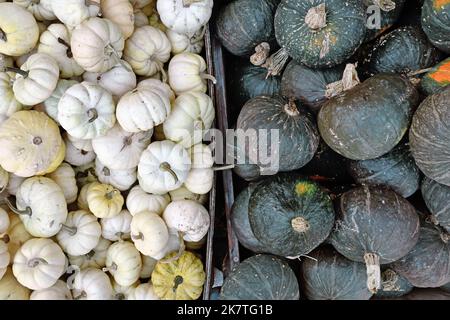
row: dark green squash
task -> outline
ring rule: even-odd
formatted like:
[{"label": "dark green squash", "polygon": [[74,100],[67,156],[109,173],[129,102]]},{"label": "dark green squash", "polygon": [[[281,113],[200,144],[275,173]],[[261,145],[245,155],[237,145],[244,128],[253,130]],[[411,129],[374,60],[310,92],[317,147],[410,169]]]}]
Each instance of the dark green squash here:
[{"label": "dark green squash", "polygon": [[450,293],[450,282],[440,287],[443,291]]},{"label": "dark green squash", "polygon": [[417,165],[426,176],[444,185],[450,186],[450,109],[449,105],[450,97],[450,85],[441,89],[436,93],[426,98],[420,105],[415,113],[413,118],[409,135],[409,139],[412,153]]},{"label": "dark green squash", "polygon": [[450,294],[440,289],[432,288],[415,288],[412,292],[407,295],[401,297],[396,299],[397,300],[422,300],[420,301],[427,300],[450,300]]},{"label": "dark green squash", "polygon": [[275,33],[278,43],[288,55],[298,62],[312,68],[326,68],[335,66],[342,63],[351,57],[364,40],[366,29],[365,9],[361,0],[313,0],[309,1],[299,0],[282,0],[275,13]]},{"label": "dark green squash", "polygon": [[216,33],[222,44],[225,48],[233,54],[239,56],[246,56],[254,53],[254,48],[262,42],[274,42],[274,30],[273,19],[276,8],[280,0],[236,0],[227,4],[220,12],[215,23],[216,29]]},{"label": "dark green squash", "polygon": [[323,242],[328,236],[334,224],[334,209],[329,195],[324,192],[318,184],[293,173],[284,173],[264,180],[256,187],[249,200],[249,221],[255,237],[264,245],[267,251],[286,257],[292,258],[307,254]]},{"label": "dark green squash", "polygon": [[391,298],[404,296],[413,290],[413,287],[406,278],[397,273],[391,268],[387,267],[382,271],[381,278],[381,288],[377,292],[375,296],[378,298]]},{"label": "dark green squash", "polygon": [[[405,4],[406,0],[397,0],[391,1],[395,4],[394,8],[387,6],[381,8],[372,0],[363,0],[366,9],[367,15],[367,30],[366,34],[365,41],[369,41],[374,39],[381,34],[394,25],[401,13]],[[377,16],[379,13],[379,21]],[[379,25],[376,24],[379,22]]]},{"label": "dark green squash", "polygon": [[377,158],[392,150],[400,141],[409,127],[413,112],[419,101],[419,94],[409,80],[398,75],[388,74],[379,74],[331,99],[323,105],[318,116],[318,123],[320,134],[327,144],[335,151],[347,158],[355,160],[364,160]]},{"label": "dark green squash", "polygon": [[441,57],[440,52],[428,42],[426,37],[419,27],[407,26],[398,28],[385,35],[378,39],[371,50],[365,58],[362,68],[369,76],[381,73],[387,73],[406,74],[427,68],[437,63]]},{"label": "dark green squash", "polygon": [[373,294],[367,289],[366,282],[366,272],[364,264],[352,261],[347,259],[335,251],[332,247],[325,246],[317,249],[309,254],[309,258],[305,258],[302,264],[302,276],[305,296],[310,300],[368,300]]},{"label": "dark green squash", "polygon": [[221,291],[220,300],[298,300],[300,296],[298,282],[294,273],[288,264],[280,259],[270,255],[264,255],[260,254],[249,258],[240,263],[225,279]]},{"label": "dark green squash", "polygon": [[358,184],[379,185],[383,185],[391,188],[403,197],[408,197],[415,193],[419,188],[420,178],[420,172],[415,163],[409,151],[409,147],[405,144],[400,144],[388,153],[378,158],[369,160],[355,161],[348,161],[348,171]]},{"label": "dark green squash", "polygon": [[421,89],[426,95],[430,95],[435,93],[441,88],[450,85],[450,57],[432,68],[423,77],[420,84],[421,85]]},{"label": "dark green squash", "polygon": [[395,262],[392,266],[395,271],[405,277],[413,286],[425,288],[430,287],[439,287],[446,284],[450,281],[450,235],[437,226],[424,222],[421,227],[420,232],[419,241],[406,256]]},{"label": "dark green squash", "polygon": [[431,218],[432,222],[442,227],[448,232],[450,232],[450,187],[440,184],[437,182],[426,177],[425,177],[422,183],[421,188],[422,195],[425,202],[432,215]]},{"label": "dark green squash", "polygon": [[366,263],[368,276],[367,285],[370,291],[374,293],[381,287],[380,265],[391,263],[405,256],[416,244],[419,236],[419,218],[413,206],[406,200],[391,190],[383,187],[363,186],[351,190],[343,194],[339,200],[339,213],[335,229],[330,237],[331,243],[337,251],[350,260]]},{"label": "dark green squash", "polygon": [[[314,122],[308,112],[302,108],[299,109],[294,101],[287,101],[280,97],[259,96],[250,100],[245,104],[240,113],[237,122],[236,129],[250,134],[253,132],[262,138],[256,141],[247,143],[247,139],[238,139],[236,149],[246,151],[240,158],[248,157],[252,164],[257,164],[261,170],[266,170],[266,174],[273,174],[279,171],[288,171],[298,169],[302,167],[311,160],[318,147],[320,138]],[[258,156],[262,154],[274,162],[268,163],[270,160],[265,161]],[[267,140],[262,134],[267,134]],[[279,162],[278,168],[275,162]]]},{"label": "dark green squash", "polygon": [[450,53],[450,0],[425,0],[424,4],[422,8],[422,27],[432,44],[441,50],[445,52]]}]

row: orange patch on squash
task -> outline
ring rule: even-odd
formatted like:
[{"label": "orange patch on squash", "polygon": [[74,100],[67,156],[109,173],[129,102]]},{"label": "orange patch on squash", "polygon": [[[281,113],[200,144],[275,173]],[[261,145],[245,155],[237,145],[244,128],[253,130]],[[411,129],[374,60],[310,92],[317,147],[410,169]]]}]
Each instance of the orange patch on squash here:
[{"label": "orange patch on squash", "polygon": [[445,6],[450,4],[450,0],[434,0],[433,4],[436,9],[440,9]]},{"label": "orange patch on squash", "polygon": [[429,76],[437,82],[445,84],[450,83],[450,61],[440,66],[439,67],[435,72],[430,73],[430,75]]},{"label": "orange patch on squash", "polygon": [[296,184],[295,189],[296,193],[301,196],[304,195],[314,192],[316,190],[316,186],[313,184],[307,181],[301,181]]}]

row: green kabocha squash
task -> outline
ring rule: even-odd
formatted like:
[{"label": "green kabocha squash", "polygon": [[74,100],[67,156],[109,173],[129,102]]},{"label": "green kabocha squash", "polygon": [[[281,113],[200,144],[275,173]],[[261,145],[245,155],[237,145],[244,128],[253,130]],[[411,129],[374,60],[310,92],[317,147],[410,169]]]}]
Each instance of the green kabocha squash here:
[{"label": "green kabocha squash", "polygon": [[280,259],[270,255],[264,255],[260,254],[249,258],[245,260],[232,270],[228,277],[225,278],[221,291],[220,300],[298,300],[300,296],[298,282],[294,273],[288,264]]},{"label": "green kabocha squash", "polygon": [[[245,151],[245,156],[249,158],[253,164],[257,164],[261,169],[273,174],[279,171],[288,171],[299,169],[311,160],[318,147],[320,138],[314,122],[311,118],[307,111],[302,108],[298,108],[296,103],[292,100],[287,101],[280,97],[259,96],[250,100],[245,104],[240,113],[237,122],[236,129],[249,135],[253,133],[257,140],[247,144],[247,139],[238,139],[237,149]],[[262,159],[262,157],[267,157],[267,159]]]},{"label": "green kabocha squash", "polygon": [[400,141],[406,132],[410,124],[413,112],[419,101],[419,94],[409,80],[398,75],[388,74],[379,74],[331,99],[322,106],[318,116],[318,126],[322,137],[329,146],[335,151],[347,158],[355,160],[364,160],[377,158],[392,150]]},{"label": "green kabocha squash", "polygon": [[422,27],[432,44],[441,50],[450,53],[450,0],[425,0],[422,9]]},{"label": "green kabocha squash", "polygon": [[282,0],[275,13],[275,32],[276,38],[283,51],[279,52],[275,57],[284,57],[283,61],[289,56],[298,62],[312,68],[326,68],[336,66],[351,57],[364,40],[366,29],[365,9],[361,0],[313,0],[309,1],[299,0]]},{"label": "green kabocha squash", "polygon": [[280,0],[236,0],[227,4],[220,12],[216,20],[216,33],[222,44],[228,51],[237,56],[243,56],[253,54],[256,46],[263,42],[274,42],[274,26],[273,19],[276,8]]},{"label": "green kabocha squash", "polygon": [[420,84],[421,89],[426,95],[430,95],[437,92],[441,88],[450,85],[450,57],[432,68],[423,77]]},{"label": "green kabocha squash", "polygon": [[411,126],[409,136],[410,145],[412,153],[417,165],[426,176],[444,185],[450,186],[450,109],[449,105],[450,97],[450,86],[443,88],[436,93],[426,98],[420,105],[414,115]]},{"label": "green kabocha squash", "polygon": [[334,211],[330,197],[321,188],[318,184],[293,173],[284,173],[264,180],[258,185],[250,196],[249,205],[249,219],[251,228],[255,236],[265,247],[266,251],[286,257],[295,258],[307,254],[323,242],[328,237],[334,224]]},{"label": "green kabocha squash", "polygon": [[367,30],[366,34],[365,41],[369,41],[372,40],[381,34],[394,25],[401,13],[405,4],[406,0],[392,0],[388,1],[370,0],[363,0],[366,9],[367,15]]},{"label": "green kabocha squash", "polygon": [[352,261],[347,259],[338,253],[332,247],[322,247],[313,251],[302,263],[302,281],[306,297],[310,300],[369,300],[373,294],[367,289],[366,282],[366,272],[364,264]]},{"label": "green kabocha squash", "polygon": [[413,206],[406,200],[389,189],[381,187],[371,187],[365,186],[355,188],[343,194],[339,200],[339,213],[336,223],[336,227],[330,237],[331,243],[339,253],[351,260],[359,262],[365,262],[367,270],[367,285],[369,290],[375,294],[381,286],[381,280],[380,265],[391,263],[405,256],[416,244],[419,236],[419,218]]},{"label": "green kabocha squash", "polygon": [[440,289],[441,289],[446,292],[450,293],[450,282],[440,287]]},{"label": "green kabocha squash", "polygon": [[424,222],[420,229],[419,241],[406,256],[395,262],[392,267],[395,271],[406,278],[413,286],[422,288],[433,287],[439,287],[444,285],[450,281],[450,235],[437,226]]},{"label": "green kabocha squash", "polygon": [[432,215],[431,218],[432,222],[444,228],[448,232],[450,232],[450,187],[440,184],[437,182],[426,177],[422,182],[421,189],[422,195],[425,202]]},{"label": "green kabocha squash", "polygon": [[377,292],[375,296],[378,298],[390,298],[403,296],[407,294],[412,291],[413,287],[406,278],[402,276],[396,272],[391,268],[387,267],[382,271],[381,278],[381,288]]},{"label": "green kabocha squash", "polygon": [[388,153],[378,158],[369,160],[353,161],[348,161],[348,169],[350,174],[358,184],[379,185],[384,185],[391,188],[403,197],[408,197],[415,193],[419,188],[420,176],[420,172],[415,163],[409,151],[409,147],[405,144],[400,144]]},{"label": "green kabocha squash", "polygon": [[261,171],[259,166],[251,161],[245,151],[245,146],[237,144],[237,140],[235,138],[235,142],[231,145],[227,140],[227,148],[228,152],[232,154],[235,159],[235,164],[233,170],[234,173],[243,179],[247,181],[255,181],[261,177]]}]

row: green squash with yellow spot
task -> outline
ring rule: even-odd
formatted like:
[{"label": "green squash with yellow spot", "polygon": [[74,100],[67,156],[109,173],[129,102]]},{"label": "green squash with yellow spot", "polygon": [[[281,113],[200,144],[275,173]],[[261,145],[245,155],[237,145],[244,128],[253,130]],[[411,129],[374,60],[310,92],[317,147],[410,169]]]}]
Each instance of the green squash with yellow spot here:
[{"label": "green squash with yellow spot", "polygon": [[425,74],[421,81],[421,91],[425,93],[426,95],[430,95],[436,93],[440,89],[449,85],[450,85],[450,59],[449,57],[435,66],[429,71]]}]

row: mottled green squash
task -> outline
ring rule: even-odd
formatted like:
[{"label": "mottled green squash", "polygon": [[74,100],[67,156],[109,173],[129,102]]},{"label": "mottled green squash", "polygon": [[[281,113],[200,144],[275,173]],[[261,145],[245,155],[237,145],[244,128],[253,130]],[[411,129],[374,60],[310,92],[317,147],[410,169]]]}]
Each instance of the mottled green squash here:
[{"label": "mottled green squash", "polygon": [[450,232],[450,187],[440,184],[437,182],[426,177],[425,177],[422,183],[421,188],[422,195],[425,202],[432,215],[431,220],[436,224],[442,227],[448,232]]},{"label": "mottled green squash", "polygon": [[441,50],[445,52],[450,53],[450,0],[425,0],[422,9],[422,27],[432,44]]},{"label": "mottled green squash", "polygon": [[406,278],[397,273],[391,268],[388,267],[383,269],[381,276],[381,288],[377,292],[375,296],[378,298],[391,298],[404,296],[413,290],[413,287]]},{"label": "mottled green squash", "polygon": [[435,93],[441,88],[450,85],[450,58],[448,58],[432,68],[432,69],[425,74],[422,79],[420,85],[421,89],[426,95],[430,95]]},{"label": "mottled green squash", "polygon": [[[370,0],[362,0],[366,8],[367,16],[367,30],[366,34],[365,41],[369,41],[372,40],[381,34],[394,25],[401,13],[405,4],[406,0],[395,0],[391,1],[395,4],[395,9],[388,6],[380,8],[376,3],[376,1]],[[377,14],[379,14],[380,20],[379,19],[380,26],[377,25],[378,19]]]}]

